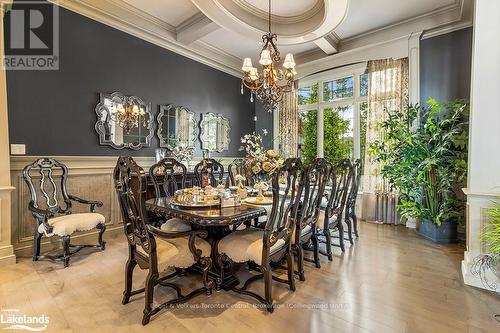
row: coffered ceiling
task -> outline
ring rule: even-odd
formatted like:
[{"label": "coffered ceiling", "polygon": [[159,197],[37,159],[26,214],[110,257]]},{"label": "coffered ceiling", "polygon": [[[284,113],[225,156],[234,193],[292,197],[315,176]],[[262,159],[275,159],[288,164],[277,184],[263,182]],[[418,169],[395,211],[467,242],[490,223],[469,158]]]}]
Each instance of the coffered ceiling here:
[{"label": "coffered ceiling", "polygon": [[[267,31],[268,0],[58,0],[60,5],[108,24],[235,75],[239,72],[242,57],[257,57],[260,49],[261,35]],[[405,35],[414,31],[431,32],[470,24],[471,0],[272,0],[272,30],[278,34],[278,45],[282,53],[294,52],[298,64],[346,51],[385,38],[394,38],[395,34]]]}]

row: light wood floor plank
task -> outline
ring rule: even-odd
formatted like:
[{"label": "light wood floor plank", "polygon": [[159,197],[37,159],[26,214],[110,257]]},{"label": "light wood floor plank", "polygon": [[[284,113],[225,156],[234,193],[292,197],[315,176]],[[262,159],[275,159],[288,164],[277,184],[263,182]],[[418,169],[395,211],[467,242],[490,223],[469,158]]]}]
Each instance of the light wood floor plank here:
[{"label": "light wood floor plank", "polygon": [[[47,315],[50,319],[48,332],[194,332],[198,333],[267,332],[281,333],[306,332],[500,332],[500,324],[493,319],[493,315],[500,313],[500,298],[494,294],[464,285],[461,277],[460,266],[464,249],[459,245],[437,245],[419,238],[415,231],[400,227],[361,223],[359,239],[343,253],[335,247],[334,262],[328,262],[323,256],[321,270],[306,262],[306,282],[297,281],[297,292],[290,292],[285,284],[273,283],[273,293],[278,307],[272,315],[254,307],[253,300],[233,293],[216,292],[209,298],[199,296],[184,306],[161,312],[153,317],[149,325],[143,327],[141,323],[144,300],[143,295],[136,295],[128,305],[121,305],[124,280],[124,266],[127,256],[127,246],[124,235],[109,239],[106,251],[97,253],[85,250],[75,257],[68,269],[49,262],[33,262],[28,258],[20,258],[18,264],[4,267],[0,270],[0,307],[18,309],[27,315]],[[146,271],[135,270],[134,288],[143,287]],[[173,295],[169,289],[157,288],[155,296],[158,303]],[[201,282],[198,276],[181,281],[187,288],[194,288]],[[257,281],[251,289],[263,293],[263,284]],[[329,307],[311,308],[326,303]]]}]

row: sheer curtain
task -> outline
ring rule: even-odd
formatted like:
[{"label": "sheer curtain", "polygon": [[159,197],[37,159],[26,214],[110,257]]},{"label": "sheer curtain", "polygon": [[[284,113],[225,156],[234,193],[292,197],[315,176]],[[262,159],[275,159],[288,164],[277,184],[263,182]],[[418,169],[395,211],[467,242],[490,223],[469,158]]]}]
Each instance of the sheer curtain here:
[{"label": "sheer curtain", "polygon": [[[405,108],[409,101],[408,58],[394,60],[390,59],[368,61],[368,109],[366,125],[366,148],[375,141],[384,139],[384,134],[378,124],[387,118],[386,109],[393,110]],[[397,197],[396,193],[391,193],[387,182],[381,175],[381,165],[375,161],[369,154],[365,154],[363,177],[363,194],[362,217],[365,221],[381,223],[399,223],[399,218],[396,211]]]},{"label": "sheer curtain", "polygon": [[295,88],[292,91],[284,93],[279,113],[279,139],[281,154],[286,158],[293,157],[297,157],[298,143],[299,119],[297,94]]}]

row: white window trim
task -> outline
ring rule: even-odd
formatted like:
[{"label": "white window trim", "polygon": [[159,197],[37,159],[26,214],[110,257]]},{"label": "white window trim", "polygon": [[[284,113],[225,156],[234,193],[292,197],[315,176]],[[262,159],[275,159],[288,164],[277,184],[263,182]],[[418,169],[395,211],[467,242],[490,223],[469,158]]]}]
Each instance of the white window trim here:
[{"label": "white window trim", "polygon": [[[339,106],[352,105],[353,109],[353,120],[354,158],[360,158],[360,107],[363,102],[367,102],[367,96],[360,96],[360,76],[366,72],[367,62],[360,63],[339,68],[312,75],[306,78],[299,80],[298,88],[308,87],[316,83],[319,83],[318,94],[318,103],[298,106],[298,111],[303,112],[317,110],[318,114],[317,117],[318,121],[317,128],[317,157],[324,157],[324,110],[328,108],[334,108]],[[348,77],[353,76],[353,87],[354,97],[328,102],[323,102],[323,83]]]}]

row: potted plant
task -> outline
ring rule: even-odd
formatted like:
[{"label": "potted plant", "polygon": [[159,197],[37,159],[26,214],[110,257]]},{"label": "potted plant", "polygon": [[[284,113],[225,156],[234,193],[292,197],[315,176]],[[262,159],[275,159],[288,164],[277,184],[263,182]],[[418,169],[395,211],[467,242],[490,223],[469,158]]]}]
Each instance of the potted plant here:
[{"label": "potted plant", "polygon": [[[379,125],[385,130],[385,138],[372,144],[369,150],[382,165],[382,176],[388,179],[391,186],[400,192],[400,203],[398,207],[402,217],[411,218],[420,218],[419,233],[424,237],[438,243],[447,243],[457,241],[457,223],[463,220],[465,207],[463,196],[460,192],[461,184],[465,183],[467,166],[468,116],[469,104],[463,100],[442,104],[432,99],[428,99],[429,107],[409,106],[405,111],[388,111],[388,118]],[[420,114],[421,120],[420,126],[413,126]]]},{"label": "potted plant", "polygon": [[489,224],[486,226],[481,234],[481,239],[488,249],[489,253],[481,255],[475,258],[472,266],[471,273],[476,276],[480,277],[483,284],[489,289],[500,293],[500,290],[498,289],[499,283],[491,281],[489,277],[489,272],[493,273],[496,278],[500,279],[500,202],[497,201],[488,211]]}]

